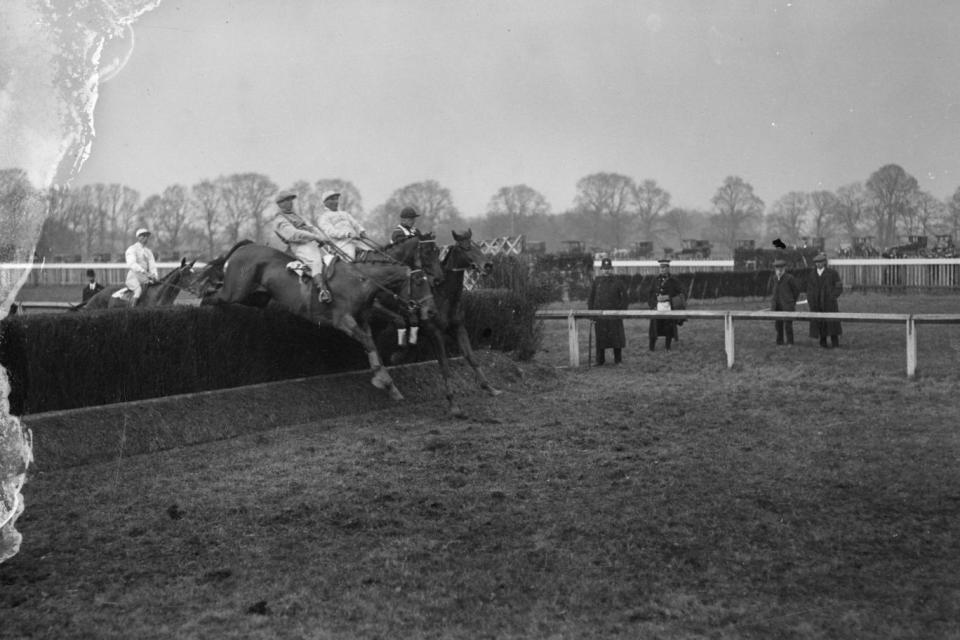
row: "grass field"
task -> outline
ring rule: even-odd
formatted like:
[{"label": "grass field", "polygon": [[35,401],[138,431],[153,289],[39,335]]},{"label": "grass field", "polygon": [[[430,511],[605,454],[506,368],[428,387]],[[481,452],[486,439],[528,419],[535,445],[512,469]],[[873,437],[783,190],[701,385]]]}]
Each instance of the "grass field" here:
[{"label": "grass field", "polygon": [[[498,398],[471,395],[462,401],[470,419],[447,419],[441,401],[408,402],[391,409],[352,417],[318,416],[318,421],[220,442],[31,476],[24,490],[28,507],[17,524],[25,539],[20,554],[0,566],[0,637],[74,638],[960,638],[960,401],[960,327],[920,327],[917,379],[905,378],[904,329],[893,325],[846,324],[839,350],[821,350],[798,322],[795,348],[776,347],[771,322],[738,324],[736,368],[726,370],[722,322],[688,321],[674,351],[646,351],[646,322],[629,322],[624,365],[559,369],[567,361],[565,321],[545,323],[543,348],[532,363],[516,363],[517,375],[497,381],[507,391]],[[957,313],[960,301],[956,296],[847,295],[840,300],[842,311]],[[723,301],[702,308],[760,308],[763,301]],[[585,322],[581,350],[588,348]]]}]

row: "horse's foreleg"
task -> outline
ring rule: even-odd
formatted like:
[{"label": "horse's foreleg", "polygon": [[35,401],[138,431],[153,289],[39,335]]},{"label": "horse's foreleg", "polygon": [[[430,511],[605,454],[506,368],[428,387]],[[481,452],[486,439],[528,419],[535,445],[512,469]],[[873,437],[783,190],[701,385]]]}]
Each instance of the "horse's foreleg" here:
[{"label": "horse's foreleg", "polygon": [[436,351],[437,361],[440,368],[443,380],[445,396],[447,400],[449,413],[458,418],[466,416],[455,400],[451,385],[451,372],[445,346],[444,333],[441,329],[432,323],[428,324],[428,332],[433,340]]},{"label": "horse's foreleg", "polygon": [[387,390],[394,400],[404,400],[403,396],[382,364],[369,328],[366,324],[360,325],[351,315],[345,315],[333,324],[338,329],[358,341],[366,351],[371,369],[374,373],[371,383],[377,388]]},{"label": "horse's foreleg", "polygon": [[489,395],[494,396],[500,395],[502,392],[491,385],[483,371],[471,347],[469,337],[465,328],[462,324],[457,324],[456,331],[457,342],[461,353],[465,358],[473,369],[480,387],[488,392]]}]

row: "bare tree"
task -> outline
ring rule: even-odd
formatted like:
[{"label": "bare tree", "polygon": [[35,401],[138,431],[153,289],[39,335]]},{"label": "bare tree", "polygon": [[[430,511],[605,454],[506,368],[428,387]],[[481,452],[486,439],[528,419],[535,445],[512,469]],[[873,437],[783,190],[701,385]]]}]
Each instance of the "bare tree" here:
[{"label": "bare tree", "polygon": [[418,226],[425,231],[433,230],[439,238],[449,238],[452,230],[461,230],[463,220],[460,213],[454,205],[450,191],[434,180],[413,183],[394,191],[386,203],[376,208],[369,218],[370,233],[377,238],[389,238],[390,230],[398,224],[400,211],[407,206],[415,207],[421,217],[418,221]]},{"label": "bare tree", "polygon": [[810,193],[809,199],[810,205],[810,228],[814,238],[825,238],[829,233],[836,217],[836,210],[839,205],[836,195],[829,191],[821,190]]},{"label": "bare tree", "polygon": [[231,245],[237,242],[242,229],[250,229],[255,242],[262,242],[264,237],[264,213],[271,205],[278,189],[276,185],[267,176],[256,173],[231,174],[222,180],[222,194],[224,202],[225,224],[228,240]]},{"label": "bare tree", "polygon": [[588,217],[592,224],[591,241],[595,244],[604,244],[616,248],[621,246],[626,227],[635,215],[633,196],[635,188],[634,182],[630,177],[613,173],[595,173],[578,180],[575,202],[577,212]]},{"label": "bare tree", "polygon": [[872,174],[865,185],[871,207],[869,210],[876,226],[878,240],[881,246],[889,246],[897,244],[897,224],[908,215],[912,200],[918,189],[916,178],[906,173],[899,165],[891,164],[882,167]]},{"label": "bare tree", "polygon": [[197,226],[203,230],[204,239],[207,244],[208,255],[212,257],[218,253],[216,247],[216,239],[222,228],[223,207],[222,178],[216,181],[205,180],[191,187],[192,200],[194,205],[191,209]]},{"label": "bare tree", "polygon": [[735,248],[737,240],[748,226],[754,225],[761,220],[764,204],[762,200],[754,194],[753,187],[738,176],[730,176],[725,179],[723,184],[717,191],[712,199],[716,212],[711,219],[711,224],[716,230],[722,243],[726,244],[731,251]]},{"label": "bare tree", "polygon": [[843,228],[851,239],[860,235],[860,227],[866,217],[867,207],[867,199],[866,192],[862,183],[857,182],[840,187],[837,191],[837,205],[833,212],[835,224]]},{"label": "bare tree", "polygon": [[487,208],[487,217],[506,216],[509,220],[509,236],[513,237],[525,233],[525,221],[534,216],[546,215],[550,213],[550,207],[543,195],[529,186],[524,184],[501,188],[491,199]]},{"label": "bare tree", "polygon": [[36,194],[25,171],[21,169],[0,170],[0,261],[16,261],[24,256],[18,257],[24,247],[20,246],[32,238],[34,229],[29,216],[29,200]]},{"label": "bare tree", "polygon": [[804,227],[809,206],[809,198],[806,193],[794,191],[783,196],[772,205],[770,214],[768,218],[770,225],[770,230],[788,244],[795,245],[799,244],[800,237],[804,235]]},{"label": "bare tree", "polygon": [[294,203],[294,210],[306,220],[315,224],[322,206],[320,199],[321,192],[305,180],[301,180],[294,183],[289,189],[293,191],[298,195]]},{"label": "bare tree", "polygon": [[656,240],[657,230],[660,226],[661,218],[670,208],[671,194],[659,187],[655,180],[647,179],[633,188],[633,199],[636,211],[637,230],[643,239],[651,242]]},{"label": "bare tree", "polygon": [[960,188],[959,186],[947,201],[947,223],[949,227],[951,235],[953,236],[955,241],[960,241],[957,234],[960,234]]},{"label": "bare tree", "polygon": [[133,220],[140,198],[139,192],[129,187],[117,183],[106,185],[102,193],[102,205],[105,209],[110,228],[109,235],[110,241],[103,247],[111,252],[123,250],[127,246],[126,242],[133,230]]},{"label": "bare tree", "polygon": [[179,185],[172,185],[165,189],[160,198],[160,209],[153,223],[158,240],[158,249],[167,252],[175,252],[180,250],[181,235],[185,229],[190,210],[190,204],[187,187]]},{"label": "bare tree", "polygon": [[904,221],[904,229],[907,235],[925,235],[936,234],[940,227],[946,226],[947,208],[946,204],[927,192],[919,191],[914,195],[912,204]]}]

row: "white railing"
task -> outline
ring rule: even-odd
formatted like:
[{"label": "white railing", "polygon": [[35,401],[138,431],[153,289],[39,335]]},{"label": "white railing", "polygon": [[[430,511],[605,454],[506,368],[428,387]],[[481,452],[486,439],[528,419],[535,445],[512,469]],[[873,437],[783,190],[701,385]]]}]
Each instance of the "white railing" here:
[{"label": "white railing", "polygon": [[[0,263],[0,283],[18,280],[24,273],[29,272],[25,282],[25,286],[69,286],[86,284],[86,271],[91,268],[96,272],[98,281],[105,285],[122,284],[125,279],[128,267],[123,263],[101,263],[97,262],[81,263],[48,263],[37,262],[33,263]],[[179,266],[180,262],[157,262],[158,270],[161,276]],[[194,265],[197,269],[205,264],[198,261]]]},{"label": "white railing", "polygon": [[[829,259],[829,266],[837,270],[845,286],[863,288],[960,288],[960,258],[940,259],[927,258],[917,259],[876,259],[854,258],[854,259]],[[669,265],[674,273],[692,272],[734,271],[734,260],[673,260]],[[645,275],[658,273],[657,260],[613,260],[614,272]],[[598,269],[601,263],[595,260],[593,268]]]},{"label": "white railing", "polygon": [[627,319],[703,319],[724,320],[725,349],[728,369],[734,366],[735,346],[734,320],[832,320],[853,322],[894,323],[904,324],[906,331],[906,371],[908,377],[914,377],[917,365],[917,341],[916,324],[960,324],[960,314],[898,314],[852,313],[789,312],[755,311],[695,311],[587,310],[541,310],[536,315],[540,319],[568,320],[569,363],[572,368],[580,366],[578,319],[622,318]]}]

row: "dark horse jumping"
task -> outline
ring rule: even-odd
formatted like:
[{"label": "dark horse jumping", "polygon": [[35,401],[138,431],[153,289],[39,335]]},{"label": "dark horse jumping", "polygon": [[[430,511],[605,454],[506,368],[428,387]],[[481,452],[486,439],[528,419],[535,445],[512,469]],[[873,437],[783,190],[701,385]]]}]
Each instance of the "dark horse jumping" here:
[{"label": "dark horse jumping", "polygon": [[466,270],[477,269],[488,275],[494,266],[477,244],[472,241],[472,232],[469,228],[465,233],[452,232],[455,243],[430,259],[430,252],[424,252],[425,268],[430,268],[428,260],[436,260],[440,266],[443,278],[434,284],[434,297],[438,312],[437,316],[424,324],[431,338],[443,377],[446,397],[450,414],[462,418],[464,413],[455,400],[451,385],[451,373],[444,339],[448,336],[455,340],[460,353],[473,369],[479,386],[493,397],[502,393],[490,384],[474,353],[464,323],[464,311],[461,304]]},{"label": "dark horse jumping", "polygon": [[[191,277],[195,260],[188,263],[184,257],[181,262],[179,267],[173,270],[155,283],[145,285],[136,307],[170,306],[180,293],[185,290],[195,293],[194,282]],[[129,296],[122,297],[115,297],[116,292],[126,288],[125,285],[113,285],[104,288],[84,303],[77,304],[72,310],[84,310],[130,308]]]},{"label": "dark horse jumping", "polygon": [[[218,290],[204,297],[203,304],[238,303],[261,307],[268,303],[279,304],[294,313],[324,326],[336,328],[358,341],[365,350],[374,375],[371,381],[375,387],[388,390],[392,398],[400,401],[403,397],[379,359],[369,327],[369,319],[375,296],[386,292],[405,307],[417,309],[421,320],[425,322],[437,314],[428,278],[421,269],[417,241],[404,246],[404,259],[388,258],[358,262],[336,262],[327,282],[334,299],[329,303],[319,303],[313,279],[302,278],[286,267],[292,260],[290,255],[266,246],[254,244],[238,244],[224,257],[222,285]],[[215,277],[206,272],[202,277],[215,282]],[[408,260],[413,268],[405,265]]]}]

